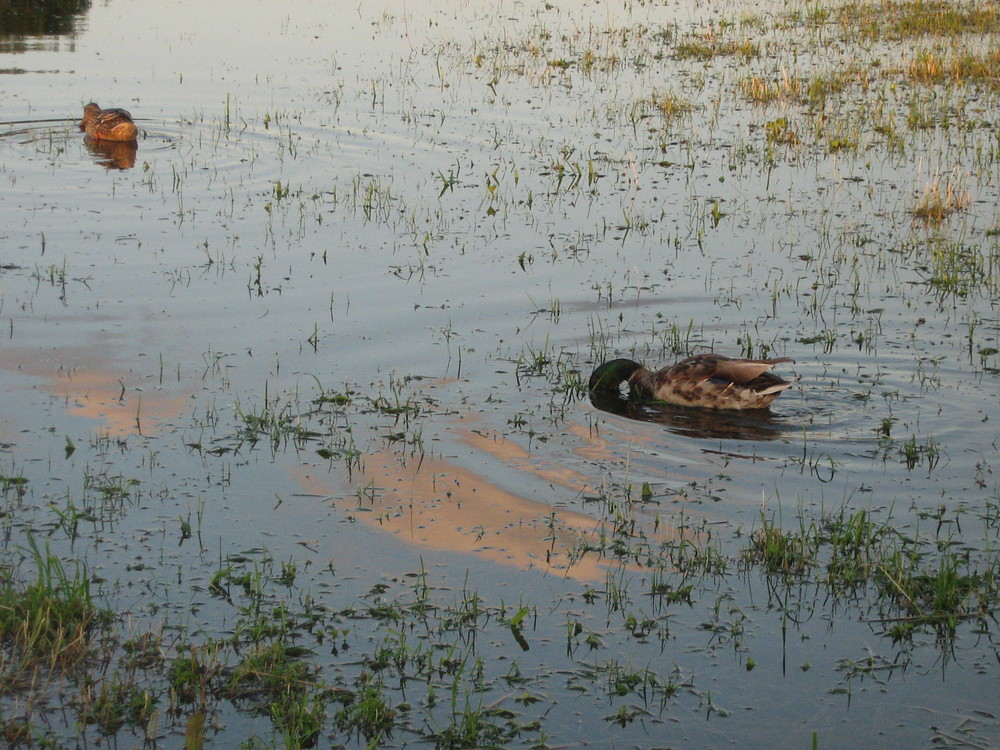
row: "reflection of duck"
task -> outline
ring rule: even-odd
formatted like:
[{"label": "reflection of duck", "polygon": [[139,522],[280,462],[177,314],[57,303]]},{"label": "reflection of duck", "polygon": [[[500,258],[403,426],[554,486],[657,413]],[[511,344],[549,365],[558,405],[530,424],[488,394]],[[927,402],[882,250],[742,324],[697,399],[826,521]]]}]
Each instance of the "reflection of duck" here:
[{"label": "reflection of duck", "polygon": [[93,139],[120,142],[136,141],[138,131],[129,112],[120,108],[101,109],[98,104],[92,102],[85,105],[83,118],[79,124],[80,129]]},{"label": "reflection of duck", "polygon": [[663,402],[625,398],[622,393],[593,391],[589,394],[591,402],[597,409],[629,419],[662,425],[675,434],[689,438],[764,442],[779,439],[789,427],[785,422],[776,418],[770,410],[729,410],[725,411],[679,407]]},{"label": "reflection of duck", "polygon": [[793,384],[769,372],[774,364],[794,361],[787,358],[760,360],[734,359],[715,354],[705,354],[688,358],[672,366],[656,371],[652,371],[629,359],[615,359],[597,367],[590,378],[589,387],[591,392],[617,392],[622,382],[627,382],[631,393],[677,405],[732,410],[765,408],[784,390]]},{"label": "reflection of duck", "polygon": [[85,147],[99,159],[98,163],[108,169],[129,169],[135,166],[137,147],[136,141],[120,142],[94,139],[88,136],[84,138]]}]

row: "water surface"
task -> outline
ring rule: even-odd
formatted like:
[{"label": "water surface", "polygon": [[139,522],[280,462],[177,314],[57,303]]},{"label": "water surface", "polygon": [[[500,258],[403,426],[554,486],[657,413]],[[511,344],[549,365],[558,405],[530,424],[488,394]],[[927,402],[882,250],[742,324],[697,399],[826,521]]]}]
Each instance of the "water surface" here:
[{"label": "water surface", "polygon": [[[206,593],[223,560],[238,554],[298,561],[313,577],[299,583],[333,612],[352,606],[377,581],[402,596],[416,570],[426,570],[442,601],[465,591],[539,610],[526,656],[496,624],[482,655],[493,676],[506,673],[512,654],[540,696],[552,745],[796,746],[922,746],[974,727],[995,743],[996,629],[940,651],[931,635],[899,647],[865,608],[828,611],[814,591],[777,609],[767,577],[754,571],[710,582],[691,606],[660,610],[644,593],[654,576],[639,564],[578,550],[610,532],[615,504],[643,537],[661,543],[684,538],[687,524],[714,531],[731,556],[763,515],[793,529],[801,516],[848,507],[909,530],[944,525],[975,551],[996,543],[998,316],[996,90],[875,81],[824,103],[850,148],[828,133],[812,141],[816,103],[753,104],[740,94],[739,80],[835,72],[857,55],[889,62],[931,41],[852,45],[832,28],[776,23],[795,10],[729,4],[401,4],[113,2],[84,7],[71,26],[0,47],[5,99],[0,137],[0,281],[3,472],[29,479],[27,495],[4,509],[6,566],[20,563],[28,530],[42,534],[60,555],[86,561],[109,604],[135,622],[213,638],[230,631],[236,614]],[[578,386],[600,360],[622,355],[658,364],[701,351],[793,358],[797,385],[763,415],[721,415],[637,405],[593,404]],[[142,131],[133,157],[89,148],[74,124],[87,101],[130,109]],[[676,677],[681,689],[672,703],[596,689],[583,676],[612,662]],[[912,208],[933,184],[954,177],[970,202],[943,225],[916,221]],[[351,659],[317,658],[330,679],[350,680],[385,628],[351,623]],[[759,56],[682,57],[678,44],[718,36],[762,44]],[[125,482],[129,501],[68,531],[64,513],[100,499],[94,488]],[[230,710],[216,740],[229,745],[269,733],[268,723]],[[566,623],[577,618],[600,636],[601,649],[566,649]],[[669,93],[690,105],[675,117],[649,103]],[[656,634],[623,628],[626,615],[650,615]],[[622,724],[603,718],[641,702],[644,711]],[[779,126],[802,132],[796,142],[767,139]],[[892,665],[884,671],[854,668],[874,655]],[[628,592],[627,607],[611,606],[616,586]],[[628,503],[645,483],[652,501]],[[327,743],[350,741],[328,726]],[[914,125],[919,109],[938,125]],[[403,730],[390,743],[418,741]]]}]

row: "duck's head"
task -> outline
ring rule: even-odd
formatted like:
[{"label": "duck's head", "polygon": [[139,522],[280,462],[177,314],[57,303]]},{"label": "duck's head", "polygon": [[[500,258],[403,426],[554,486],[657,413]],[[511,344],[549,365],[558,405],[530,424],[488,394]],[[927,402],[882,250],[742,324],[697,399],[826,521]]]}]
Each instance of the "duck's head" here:
[{"label": "duck's head", "polygon": [[604,363],[595,368],[589,380],[589,391],[594,392],[616,392],[620,387],[622,382],[628,381],[632,374],[643,366],[638,363],[628,359],[616,359]]},{"label": "duck's head", "polygon": [[87,123],[97,117],[101,110],[100,106],[96,102],[91,102],[84,106],[83,118],[80,124],[81,129],[85,128]]}]

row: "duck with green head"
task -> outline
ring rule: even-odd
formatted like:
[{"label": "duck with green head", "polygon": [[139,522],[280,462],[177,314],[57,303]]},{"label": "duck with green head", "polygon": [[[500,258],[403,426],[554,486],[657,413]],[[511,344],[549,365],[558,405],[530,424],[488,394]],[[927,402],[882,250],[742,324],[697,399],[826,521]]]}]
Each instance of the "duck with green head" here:
[{"label": "duck with green head", "polygon": [[716,354],[704,354],[688,358],[672,366],[653,371],[632,360],[616,359],[602,364],[595,369],[590,379],[589,386],[591,392],[605,393],[618,391],[622,383],[627,383],[631,394],[677,405],[729,410],[758,409],[766,408],[786,389],[794,384],[770,372],[775,364],[795,361],[788,358],[780,358],[756,360],[731,358]]}]

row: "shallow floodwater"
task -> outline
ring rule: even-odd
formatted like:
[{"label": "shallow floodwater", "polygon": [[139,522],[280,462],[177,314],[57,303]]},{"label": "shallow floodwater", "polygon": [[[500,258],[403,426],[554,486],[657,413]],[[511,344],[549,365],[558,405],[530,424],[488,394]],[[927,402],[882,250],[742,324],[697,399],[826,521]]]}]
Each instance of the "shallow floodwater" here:
[{"label": "shallow floodwater", "polygon": [[[27,479],[25,496],[4,495],[4,567],[30,569],[29,531],[67,560],[84,560],[104,599],[138,631],[151,626],[213,639],[233,631],[238,615],[210,592],[225,559],[294,561],[302,588],[330,611],[342,612],[380,586],[397,595],[423,570],[441,602],[467,592],[535,612],[527,652],[497,623],[483,638],[487,704],[515,693],[495,680],[516,665],[537,692],[522,720],[543,716],[544,742],[556,746],[807,747],[918,747],[963,740],[998,743],[996,627],[968,626],[945,648],[930,634],[900,646],[880,618],[803,590],[775,605],[771,580],[755,568],[706,583],[690,605],[653,604],[643,563],[580,550],[611,533],[616,514],[627,514],[637,537],[665,543],[697,528],[732,555],[763,517],[795,529],[804,516],[861,508],[883,523],[982,551],[997,543],[1000,245],[997,91],[874,80],[821,104],[748,102],[738,84],[747,76],[812,75],[849,62],[857,49],[830,29],[795,29],[785,4],[481,3],[111,2],[83,6],[62,32],[0,35],[0,316],[5,334],[0,345],[0,475]],[[791,356],[779,373],[798,380],[766,413],[718,414],[622,402],[592,404],[581,385],[598,362],[621,355],[660,365],[708,349],[735,356]],[[95,148],[75,126],[89,100],[130,110],[142,132],[134,152]],[[345,627],[348,656],[318,658],[327,678],[351,679],[388,627],[370,621]],[[670,700],[597,686],[612,663],[677,679]],[[218,747],[274,735],[262,716],[218,708]],[[684,39],[758,38],[761,54],[700,59],[677,53]],[[937,224],[914,217],[921,198],[945,183],[965,198],[961,210]],[[810,141],[816,107],[828,107],[844,133]],[[579,620],[601,645],[566,646],[568,625]],[[900,46],[867,44],[864,59],[895,60]],[[319,746],[363,741],[326,726]],[[381,740],[387,746],[419,742],[412,728]],[[675,113],[652,103],[668,93],[687,103]],[[646,631],[621,624],[631,615],[658,624]],[[9,717],[28,711],[15,695],[4,704]],[[530,733],[507,746],[542,741]],[[904,55],[931,41],[903,43]],[[921,112],[938,125],[912,125]]]}]

